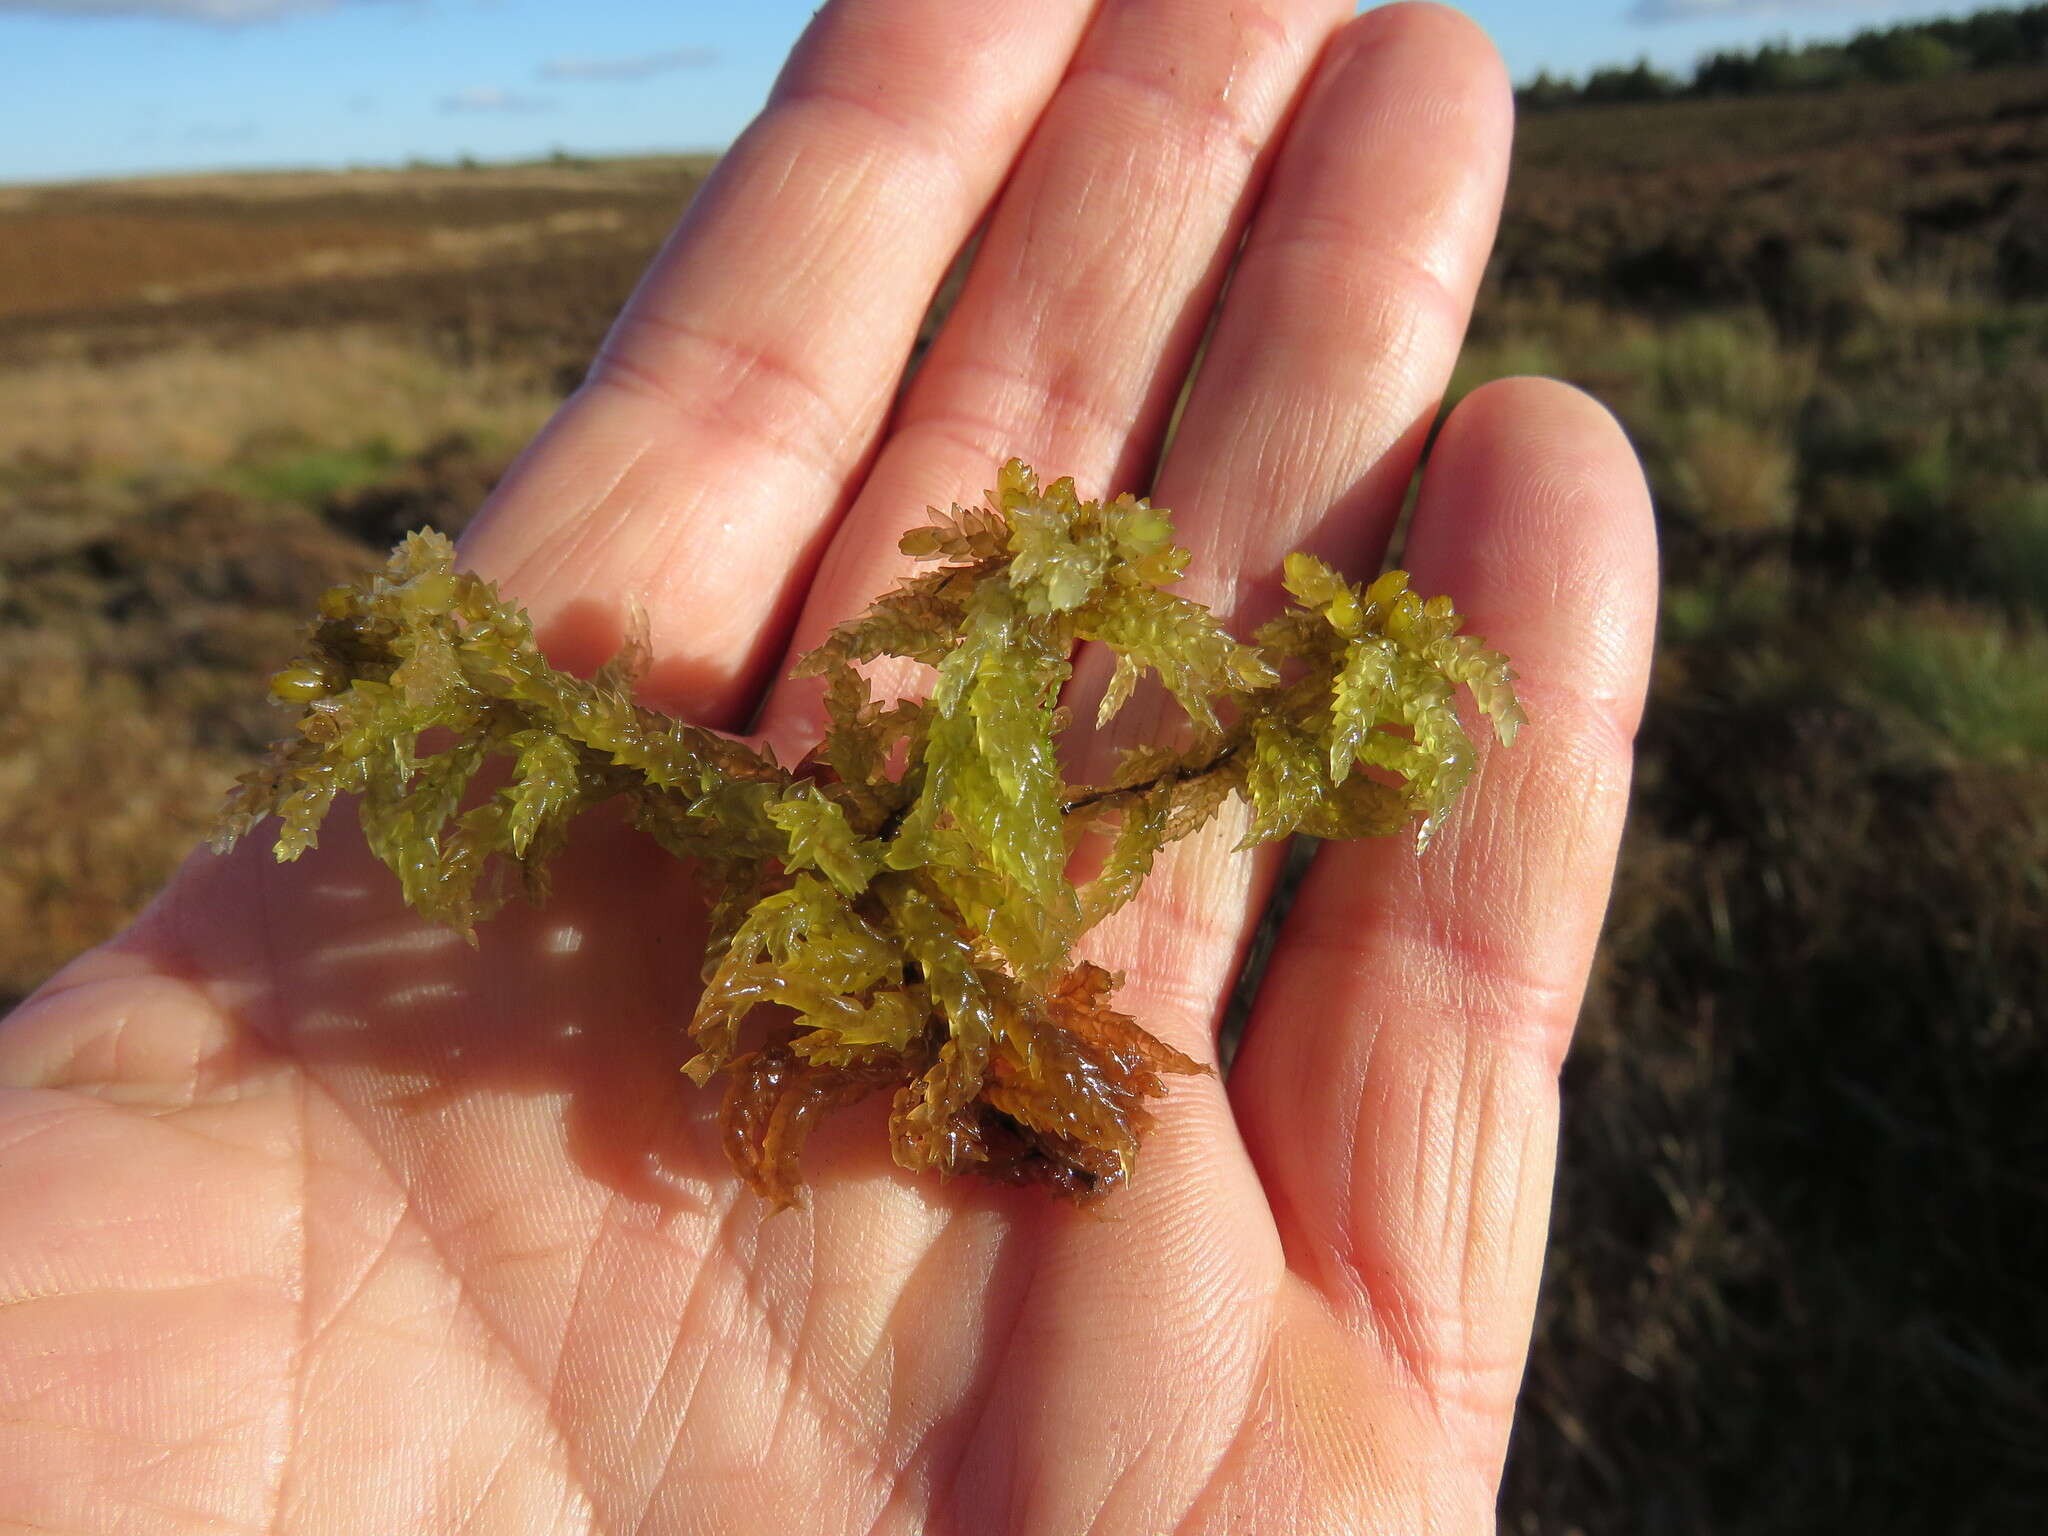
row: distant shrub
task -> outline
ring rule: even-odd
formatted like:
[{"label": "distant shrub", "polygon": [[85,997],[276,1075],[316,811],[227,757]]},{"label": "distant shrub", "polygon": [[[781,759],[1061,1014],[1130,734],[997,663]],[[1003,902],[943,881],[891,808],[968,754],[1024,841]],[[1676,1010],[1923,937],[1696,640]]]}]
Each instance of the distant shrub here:
[{"label": "distant shrub", "polygon": [[1580,93],[1581,99],[1590,104],[1659,101],[1673,98],[1682,93],[1683,86],[1677,78],[1657,69],[1646,59],[1640,59],[1633,66],[1598,69],[1589,76]]},{"label": "distant shrub", "polygon": [[1865,236],[1867,243],[1841,246],[1809,242],[1793,245],[1777,278],[1765,296],[1774,320],[1789,334],[1838,341],[1882,315],[1896,300],[1892,289],[1879,274],[1874,246],[1883,242],[1886,231],[1874,231]]},{"label": "distant shrub", "polygon": [[1791,564],[1780,557],[1751,561],[1734,570],[1708,568],[1667,586],[1660,598],[1660,641],[1673,645],[1737,646],[1752,650],[1769,645],[1794,607],[1795,593]]},{"label": "distant shrub", "polygon": [[0,371],[0,466],[32,454],[78,462],[97,479],[225,480],[234,490],[309,504],[377,477],[434,442],[457,433],[507,456],[536,431],[557,403],[557,395],[525,360],[465,362],[396,328],[352,326],[264,335],[236,348],[186,343],[111,362],[61,356],[36,365]]},{"label": "distant shrub", "polygon": [[1784,531],[1789,527],[1794,509],[1797,462],[1781,430],[1769,431],[1708,409],[1682,413],[1675,422],[1675,440],[1669,444],[1672,497],[1678,510],[1703,529],[1719,534],[1750,535]]},{"label": "distant shrub", "polygon": [[1648,62],[1595,69],[1582,84],[1544,72],[1517,92],[1523,106],[1538,111],[1582,102],[1653,101],[1677,97],[1744,96],[1835,89],[1866,82],[1903,83],[1936,79],[1964,70],[1984,70],[2048,59],[2048,4],[2018,9],[1987,10],[1964,18],[1947,18],[1861,31],[1845,42],[1766,42],[1753,50],[1723,49],[1702,57],[1687,82],[1655,70]]},{"label": "distant shrub", "polygon": [[1517,88],[1517,103],[1526,110],[1541,111],[1572,104],[1579,99],[1580,90],[1577,84],[1569,79],[1555,76],[1544,69],[1534,79]]},{"label": "distant shrub", "polygon": [[1750,79],[1746,93],[1774,93],[1827,88],[1846,84],[1857,77],[1858,71],[1852,56],[1843,48],[1825,45],[1816,45],[1795,49],[1785,45],[1765,44],[1750,60]]},{"label": "distant shrub", "polygon": [[2048,760],[2048,633],[2037,624],[2017,622],[1961,606],[1925,603],[1874,612],[1864,619],[1849,640],[1856,673],[1849,689],[1877,716],[1899,728],[1901,742],[1920,757],[2012,765]]},{"label": "distant shrub", "polygon": [[1521,315],[1515,325],[1483,333],[1462,360],[1450,392],[1452,400],[1487,379],[1514,374],[1550,374],[1591,387],[1620,414],[1646,459],[1659,509],[1668,526],[1707,540],[1746,543],[1789,530],[1798,507],[1801,467],[1798,445],[1801,415],[1816,383],[1816,356],[1810,348],[1783,344],[1762,315],[1738,312],[1697,314],[1662,323],[1583,304],[1545,305]]},{"label": "distant shrub", "polygon": [[2048,619],[2048,482],[2037,482],[1991,497],[1968,517],[1971,546],[1969,560],[1979,590],[2016,608]]},{"label": "distant shrub", "polygon": [[1938,78],[1958,71],[1966,62],[1956,50],[1927,32],[1898,31],[1876,37],[1859,50],[1852,43],[1852,55],[1873,78],[1889,82],[1908,82]]},{"label": "distant shrub", "polygon": [[1817,360],[1809,351],[1785,347],[1759,316],[1730,313],[1689,316],[1669,326],[1628,332],[1619,350],[1621,358],[1636,365],[1653,385],[1658,406],[1667,411],[1711,410],[1727,418],[1774,429],[1784,425],[1814,387]]}]

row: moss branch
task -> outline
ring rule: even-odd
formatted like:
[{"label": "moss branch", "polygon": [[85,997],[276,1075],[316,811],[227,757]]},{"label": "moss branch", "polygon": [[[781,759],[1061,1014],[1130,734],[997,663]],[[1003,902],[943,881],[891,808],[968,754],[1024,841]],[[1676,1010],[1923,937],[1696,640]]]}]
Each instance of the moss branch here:
[{"label": "moss branch", "polygon": [[[1420,599],[1397,571],[1359,588],[1304,555],[1287,562],[1295,607],[1243,644],[1201,607],[1166,590],[1186,569],[1166,512],[1132,496],[1092,502],[1012,461],[982,507],[938,513],[904,539],[905,553],[946,563],[903,582],[798,665],[826,682],[830,730],[793,773],[739,743],[633,703],[639,643],[587,682],[550,667],[523,612],[456,565],[446,539],[414,534],[376,575],[325,595],[302,657],[274,679],[273,694],[299,712],[293,730],[239,786],[217,829],[223,847],[275,814],[280,859],[303,852],[340,795],[356,795],[364,834],[421,913],[470,934],[510,893],[545,899],[547,863],[569,844],[573,819],[608,797],[628,796],[636,824],[668,852],[699,862],[716,887],[689,1075],[726,1080],[726,1146],[737,1172],[773,1203],[798,1198],[801,1145],[819,1115],[893,1085],[892,1148],[905,1167],[1039,1185],[1082,1200],[1128,1178],[1166,1076],[1203,1071],[1111,1005],[1112,977],[1073,952],[1088,928],[1136,896],[1160,849],[1206,823],[1233,794],[1251,809],[1251,844],[1301,832],[1344,838],[1441,823],[1474,761],[1450,701],[1462,685],[1507,738],[1519,719],[1506,660],[1463,634],[1447,599]],[[1098,720],[1112,718],[1142,676],[1153,673],[1215,744],[1193,758],[1150,747],[1125,758],[1126,783],[1072,791],[1055,748],[1070,653],[1083,640],[1107,645],[1118,662]],[[877,706],[855,666],[883,656],[917,660],[937,670],[928,701]],[[1069,829],[1111,809],[1121,814],[1100,874],[1077,889],[1066,874]],[[509,765],[504,783],[486,791],[478,775],[491,758]],[[757,1036],[764,1008],[785,1021]]]}]

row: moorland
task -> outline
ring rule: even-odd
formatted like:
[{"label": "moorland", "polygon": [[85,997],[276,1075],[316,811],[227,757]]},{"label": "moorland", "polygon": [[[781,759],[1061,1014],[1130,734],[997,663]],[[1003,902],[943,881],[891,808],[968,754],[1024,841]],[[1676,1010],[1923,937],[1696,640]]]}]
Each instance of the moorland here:
[{"label": "moorland", "polygon": [[[2048,732],[2048,67],[1814,93],[1562,104],[1524,121],[1505,228],[1454,394],[1503,373],[1550,372],[1592,389],[1621,415],[1650,467],[1666,557],[1664,616],[1635,809],[1608,935],[1570,1063],[1558,1221],[1502,1514],[1513,1533],[2003,1532],[2038,1528],[2048,1496]],[[702,159],[584,160],[529,165],[215,177],[0,190],[0,1005],[121,924],[193,842],[228,782],[277,726],[262,689],[318,592],[413,526],[457,529],[582,369],[642,266],[709,167]]]}]

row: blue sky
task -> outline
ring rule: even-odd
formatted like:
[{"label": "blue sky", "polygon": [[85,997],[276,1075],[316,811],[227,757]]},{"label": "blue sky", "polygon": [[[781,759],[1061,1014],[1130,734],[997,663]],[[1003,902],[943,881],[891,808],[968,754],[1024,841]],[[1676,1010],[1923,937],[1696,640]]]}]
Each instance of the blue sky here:
[{"label": "blue sky", "polygon": [[[483,159],[537,156],[557,147],[588,152],[713,148],[727,143],[759,105],[781,59],[815,6],[806,0],[305,0],[0,0],[0,182],[214,167],[380,164],[472,154]],[[1545,67],[1567,73],[1644,54],[1673,67],[1687,66],[1700,51],[1777,36],[1835,35],[1871,23],[1979,8],[1911,0],[1467,0],[1465,8],[1494,33],[1518,79]]]}]

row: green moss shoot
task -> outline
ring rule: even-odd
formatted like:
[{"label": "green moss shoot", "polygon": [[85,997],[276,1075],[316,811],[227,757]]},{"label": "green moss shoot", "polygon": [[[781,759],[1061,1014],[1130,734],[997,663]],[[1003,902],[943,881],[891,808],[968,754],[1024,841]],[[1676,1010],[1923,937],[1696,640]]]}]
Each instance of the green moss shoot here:
[{"label": "green moss shoot", "polygon": [[[1304,553],[1285,562],[1291,606],[1241,643],[1203,607],[1167,590],[1187,566],[1167,512],[1131,495],[1093,502],[1012,460],[982,507],[939,513],[902,539],[903,552],[929,563],[800,660],[795,675],[821,680],[830,726],[796,767],[633,702],[645,647],[633,644],[589,681],[555,670],[541,654],[526,615],[465,571],[442,536],[412,534],[379,573],[324,595],[303,656],[272,679],[273,695],[299,712],[292,732],[237,787],[216,829],[220,849],[275,815],[279,859],[301,855],[340,796],[353,796],[364,835],[418,912],[468,935],[514,892],[539,902],[574,817],[613,799],[661,847],[698,865],[715,897],[686,1073],[700,1084],[725,1078],[724,1137],[734,1167],[778,1206],[798,1198],[802,1142],[821,1115],[878,1091],[893,1091],[892,1152],[904,1168],[1043,1185],[1083,1200],[1128,1178],[1165,1076],[1207,1071],[1110,1005],[1117,978],[1074,954],[1086,931],[1135,897],[1161,848],[1206,826],[1233,795],[1250,807],[1246,848],[1300,834],[1332,839],[1436,831],[1470,773],[1475,753],[1453,707],[1461,685],[1506,744],[1522,720],[1506,659],[1467,634],[1447,598],[1420,598],[1399,570],[1359,587]],[[1189,721],[1175,745],[1131,749],[1107,784],[1069,783],[1055,744],[1077,643],[1101,643],[1116,659],[1096,720],[1106,726],[1146,674],[1157,676]],[[878,702],[861,667],[883,657],[910,658],[936,671],[928,699]],[[1092,834],[1106,850],[1088,879],[1070,878],[1073,850]],[[504,782],[486,795],[477,777],[496,760]]]}]

